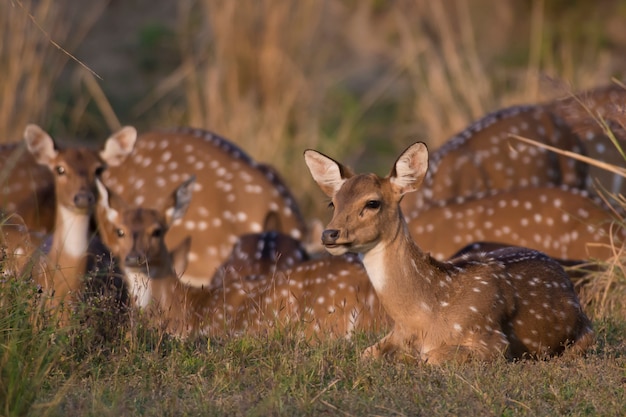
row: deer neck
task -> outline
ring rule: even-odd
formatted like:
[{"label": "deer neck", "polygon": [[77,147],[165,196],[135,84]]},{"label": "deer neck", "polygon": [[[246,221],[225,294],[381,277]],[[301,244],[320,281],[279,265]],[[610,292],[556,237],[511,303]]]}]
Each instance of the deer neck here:
[{"label": "deer neck", "polygon": [[87,261],[86,256],[89,244],[89,233],[90,217],[89,213],[78,213],[62,206],[58,206],[54,233],[51,247],[48,255],[51,261],[58,266],[57,270],[62,272],[66,279],[79,280],[86,272]]},{"label": "deer neck", "polygon": [[414,315],[422,313],[431,314],[437,304],[436,289],[433,289],[437,282],[446,281],[447,277],[441,264],[422,251],[413,240],[409,233],[407,223],[401,217],[396,226],[390,234],[388,239],[383,240],[370,250],[362,255],[361,259],[376,292],[388,313],[392,318],[409,314]]}]

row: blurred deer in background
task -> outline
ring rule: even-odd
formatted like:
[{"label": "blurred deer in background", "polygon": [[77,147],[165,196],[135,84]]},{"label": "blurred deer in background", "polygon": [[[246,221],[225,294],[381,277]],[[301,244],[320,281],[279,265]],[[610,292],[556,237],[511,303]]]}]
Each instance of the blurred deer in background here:
[{"label": "blurred deer in background", "polygon": [[497,190],[508,190],[525,187],[567,184],[574,188],[583,188],[586,182],[587,165],[543,149],[523,144],[510,138],[511,133],[528,137],[555,147],[579,153],[584,151],[580,138],[571,129],[568,125],[539,106],[519,106],[504,109],[487,115],[453,137],[432,153],[430,160],[430,168],[424,179],[424,184],[414,196],[407,196],[401,203],[402,209],[408,219],[412,219],[425,207],[437,203]]},{"label": "blurred deer in background", "polygon": [[[619,167],[626,168],[626,161],[609,136],[605,128],[609,128],[620,149],[626,151],[626,114],[623,109],[626,104],[626,88],[616,84],[607,85],[574,94],[569,94],[566,98],[554,100],[543,105],[545,109],[563,120],[581,139],[584,149],[584,154],[596,160],[605,162]],[[626,192],[626,182],[623,177],[598,167],[590,165],[587,180],[587,188],[593,191],[597,181],[600,185],[608,191],[616,194]]]},{"label": "blurred deer in background", "polygon": [[424,143],[416,143],[401,153],[388,177],[382,178],[374,174],[354,175],[347,167],[314,150],[305,151],[305,159],[313,177],[325,194],[331,198],[335,213],[322,236],[323,244],[332,255],[341,255],[351,251],[360,253],[370,279],[382,304],[394,323],[392,332],[362,353],[365,358],[399,353],[435,364],[451,360],[463,361],[468,359],[491,360],[501,356],[511,359],[542,357],[559,354],[568,346],[574,352],[585,352],[595,340],[589,319],[582,310],[573,286],[563,268],[555,261],[542,253],[528,249],[511,247],[487,253],[471,254],[446,262],[439,262],[420,249],[411,236],[400,208],[400,202],[405,194],[415,191],[423,181],[428,167],[428,153]]},{"label": "blurred deer in background", "polygon": [[135,151],[128,163],[112,168],[104,174],[103,179],[107,186],[129,202],[146,207],[163,207],[169,196],[156,190],[171,189],[192,175],[197,178],[194,186],[196,196],[191,203],[184,220],[180,219],[172,225],[167,237],[167,243],[171,246],[190,235],[191,243],[187,270],[182,279],[186,283],[197,287],[210,285],[211,278],[219,266],[227,257],[239,235],[261,231],[267,214],[273,211],[279,218],[283,232],[300,239],[305,235],[305,226],[295,199],[275,170],[269,166],[256,162],[231,142],[210,132],[194,129],[182,128],[167,132],[151,132],[140,135]]},{"label": "blurred deer in background", "polygon": [[625,237],[622,227],[611,227],[615,222],[614,213],[601,202],[585,191],[561,186],[545,186],[514,189],[506,191],[489,191],[428,206],[408,221],[409,230],[414,239],[430,251],[432,256],[439,260],[447,259],[464,246],[477,241],[487,241],[536,249],[556,258],[581,261],[593,259],[604,261],[612,257],[611,241],[623,241]]}]

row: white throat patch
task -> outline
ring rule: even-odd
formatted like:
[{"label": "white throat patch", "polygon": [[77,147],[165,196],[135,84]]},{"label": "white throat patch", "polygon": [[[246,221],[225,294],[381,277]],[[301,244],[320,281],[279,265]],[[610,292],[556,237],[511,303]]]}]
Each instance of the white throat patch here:
[{"label": "white throat patch", "polygon": [[152,298],[152,294],[150,282],[150,277],[142,271],[130,270],[126,270],[125,273],[129,287],[129,291],[131,298],[139,308],[144,309],[148,306]]},{"label": "white throat patch", "polygon": [[88,249],[88,240],[90,215],[84,214],[77,214],[60,205],[58,208],[58,215],[60,215],[62,220],[62,230],[56,230],[54,235],[58,234],[57,239],[60,239],[64,251],[69,255],[75,258],[85,255]]},{"label": "white throat patch", "polygon": [[359,255],[365,268],[369,278],[376,292],[378,293],[382,292],[385,287],[387,278],[386,268],[384,256],[384,248],[380,244],[369,250],[365,255],[361,254]]}]

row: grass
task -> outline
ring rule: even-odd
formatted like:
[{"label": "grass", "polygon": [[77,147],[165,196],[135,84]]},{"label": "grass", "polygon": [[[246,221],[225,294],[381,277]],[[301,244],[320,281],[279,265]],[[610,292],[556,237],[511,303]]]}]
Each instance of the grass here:
[{"label": "grass", "polygon": [[566,356],[549,361],[534,361],[457,364],[449,364],[441,367],[384,361],[362,362],[358,354],[380,335],[360,334],[350,340],[335,340],[311,343],[288,332],[277,332],[261,336],[205,339],[184,343],[142,326],[140,320],[128,328],[124,336],[104,342],[84,334],[84,327],[60,333],[51,327],[35,333],[26,319],[28,307],[24,283],[19,292],[6,292],[16,285],[4,283],[2,301],[14,300],[12,306],[5,305],[4,315],[21,318],[5,328],[1,345],[3,415],[251,415],[468,415],[621,415],[626,404],[626,362],[626,321],[612,318],[597,320],[598,344],[586,358]]}]

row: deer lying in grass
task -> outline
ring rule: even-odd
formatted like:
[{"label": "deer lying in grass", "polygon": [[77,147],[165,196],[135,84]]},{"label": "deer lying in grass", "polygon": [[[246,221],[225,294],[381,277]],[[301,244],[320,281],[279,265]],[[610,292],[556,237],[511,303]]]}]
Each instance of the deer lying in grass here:
[{"label": "deer lying in grass", "polygon": [[492,360],[502,355],[508,359],[549,356],[561,353],[568,346],[578,352],[583,352],[593,343],[594,334],[589,320],[582,310],[572,284],[560,265],[542,253],[530,249],[508,248],[484,254],[472,254],[446,262],[439,262],[420,249],[410,235],[399,205],[402,197],[420,186],[428,168],[428,152],[424,143],[416,143],[403,152],[397,160],[389,176],[382,178],[372,174],[355,175],[346,167],[319,152],[308,150],[303,155],[314,179],[332,201],[334,216],[321,237],[325,247],[333,255],[355,252],[360,253],[368,275],[384,308],[394,322],[393,329],[387,336],[364,352],[363,357],[378,357],[388,354],[401,353],[434,364],[452,360],[464,361],[469,359]]},{"label": "deer lying in grass", "polygon": [[100,183],[97,216],[103,240],[120,262],[135,307],[144,310],[151,325],[183,339],[204,334],[209,336],[267,332],[272,328],[286,329],[290,326],[307,336],[333,337],[350,335],[355,330],[368,330],[387,324],[385,313],[378,306],[378,302],[361,263],[353,256],[331,258],[315,261],[299,261],[302,256],[302,247],[298,241],[284,234],[276,233],[247,234],[236,244],[232,255],[221,267],[210,287],[198,288],[186,284],[179,278],[185,266],[189,245],[188,239],[169,253],[164,240],[172,223],[183,216],[189,205],[193,179],[181,185],[171,196],[167,206],[163,211],[131,207]]},{"label": "deer lying in grass", "polygon": [[[90,239],[90,223],[92,212],[96,202],[96,180],[106,167],[121,164],[133,149],[137,133],[133,127],[126,127],[110,137],[100,151],[95,151],[84,148],[71,148],[60,149],[49,135],[36,125],[31,124],[26,127],[25,140],[29,151],[38,163],[47,167],[54,176],[56,204],[55,227],[50,246],[46,253],[38,254],[32,265],[32,275],[37,283],[52,297],[51,307],[56,307],[64,300],[72,302],[76,300],[77,293],[84,288],[84,280],[87,270]],[[63,317],[67,317],[66,308],[63,313]]]}]

